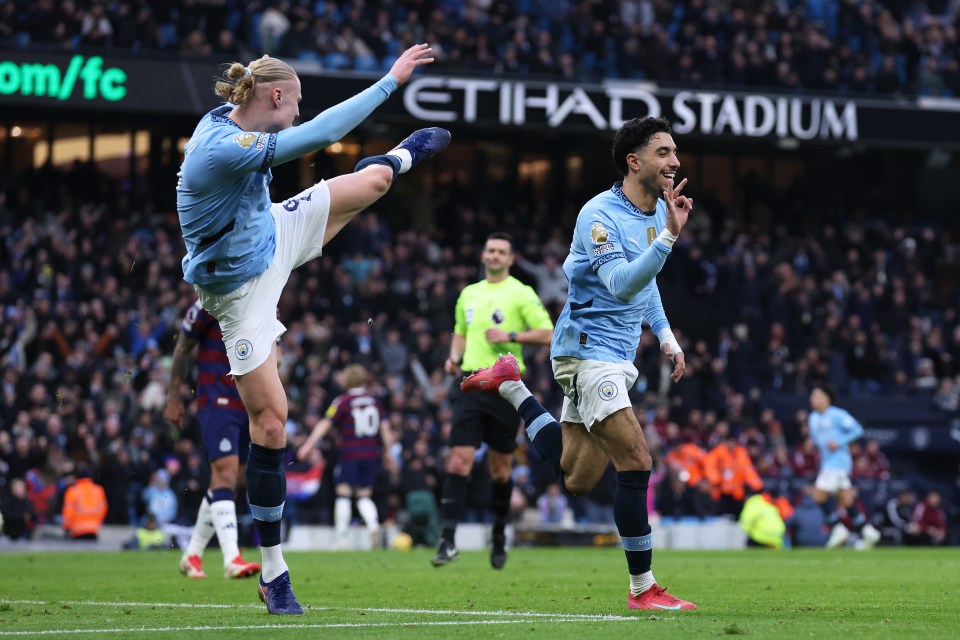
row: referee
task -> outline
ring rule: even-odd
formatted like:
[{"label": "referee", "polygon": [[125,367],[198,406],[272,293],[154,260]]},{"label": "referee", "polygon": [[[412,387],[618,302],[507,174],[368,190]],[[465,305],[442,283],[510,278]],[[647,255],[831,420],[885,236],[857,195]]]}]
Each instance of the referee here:
[{"label": "referee", "polygon": [[[492,366],[500,354],[511,353],[516,357],[522,373],[526,369],[521,355],[523,344],[550,345],[553,331],[551,318],[533,289],[510,275],[509,270],[514,261],[513,240],[508,233],[496,232],[487,237],[481,257],[486,271],[485,279],[464,288],[456,302],[455,324],[446,371],[452,374],[468,374],[478,369]],[[511,474],[519,417],[515,409],[499,396],[487,394],[463,394],[457,382],[452,387],[453,427],[451,437],[451,450],[441,504],[442,536],[431,564],[440,567],[456,559],[455,531],[463,513],[468,483],[477,450],[483,441],[489,445],[487,455],[492,483],[492,503],[495,519],[492,535],[491,564],[497,570],[506,563],[505,530],[513,485]]]}]

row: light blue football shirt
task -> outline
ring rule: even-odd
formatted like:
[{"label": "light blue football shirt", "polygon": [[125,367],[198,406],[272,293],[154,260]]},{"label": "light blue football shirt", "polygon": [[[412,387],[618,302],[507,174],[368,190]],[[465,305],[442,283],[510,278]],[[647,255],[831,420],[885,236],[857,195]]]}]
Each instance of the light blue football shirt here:
[{"label": "light blue football shirt", "polygon": [[672,249],[656,239],[666,222],[666,203],[659,198],[654,212],[643,212],[630,202],[621,189],[623,183],[617,182],[611,189],[596,196],[587,202],[579,213],[569,254],[563,265],[569,283],[567,301],[558,319],[551,346],[551,357],[571,357],[609,362],[634,361],[644,319],[656,333],[669,327],[655,279]]},{"label": "light blue football shirt", "polygon": [[321,113],[306,123],[274,133],[245,131],[228,116],[235,105],[227,104],[216,108],[203,117],[185,147],[185,157],[178,175],[177,202],[179,218],[187,252],[182,262],[184,278],[189,283],[201,286],[210,293],[222,295],[236,290],[246,281],[264,272],[273,260],[276,247],[276,229],[270,206],[269,186],[272,176],[270,168],[332,144],[358,125],[398,87],[396,79],[389,74],[363,92]]},{"label": "light blue football shirt", "polygon": [[[831,405],[822,413],[814,411],[809,414],[810,435],[819,449],[821,458],[820,470],[835,470],[842,471],[848,475],[852,472],[852,461],[848,445],[862,436],[864,432],[862,425],[845,410]],[[838,445],[836,450],[831,452],[827,447],[827,443],[832,440]]]}]

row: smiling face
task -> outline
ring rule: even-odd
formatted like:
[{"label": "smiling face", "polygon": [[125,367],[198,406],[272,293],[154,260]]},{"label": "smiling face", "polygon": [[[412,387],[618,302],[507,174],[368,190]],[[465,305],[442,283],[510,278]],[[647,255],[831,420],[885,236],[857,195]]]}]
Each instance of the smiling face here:
[{"label": "smiling face", "polygon": [[633,153],[627,154],[626,159],[631,176],[635,176],[640,186],[649,194],[656,194],[659,198],[665,190],[673,186],[680,164],[677,154],[677,148],[671,135],[663,131],[652,135],[644,146],[638,149]]}]

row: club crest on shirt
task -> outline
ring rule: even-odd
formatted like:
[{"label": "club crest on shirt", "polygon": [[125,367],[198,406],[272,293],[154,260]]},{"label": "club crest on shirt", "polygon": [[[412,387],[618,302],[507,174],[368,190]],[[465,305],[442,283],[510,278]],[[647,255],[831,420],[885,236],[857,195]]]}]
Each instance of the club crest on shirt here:
[{"label": "club crest on shirt", "polygon": [[591,237],[594,243],[597,244],[605,243],[609,237],[609,233],[601,222],[592,222]]},{"label": "club crest on shirt", "polygon": [[504,315],[501,309],[497,308],[493,313],[491,317],[493,322],[498,325],[502,324],[504,320]]},{"label": "club crest on shirt", "polygon": [[245,149],[251,147],[257,139],[257,134],[248,132],[236,134],[233,138],[233,141],[239,146]]}]

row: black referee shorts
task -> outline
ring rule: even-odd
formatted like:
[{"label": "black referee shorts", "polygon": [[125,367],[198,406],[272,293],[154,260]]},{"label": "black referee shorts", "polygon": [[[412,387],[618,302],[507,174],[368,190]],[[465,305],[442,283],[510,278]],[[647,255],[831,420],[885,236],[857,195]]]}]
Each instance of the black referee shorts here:
[{"label": "black referee shorts", "polygon": [[494,451],[510,454],[517,448],[516,439],[520,418],[516,410],[505,400],[498,395],[481,392],[466,394],[460,390],[459,381],[454,381],[450,394],[453,414],[453,421],[450,442],[451,446],[467,446],[479,448],[484,441]]}]

